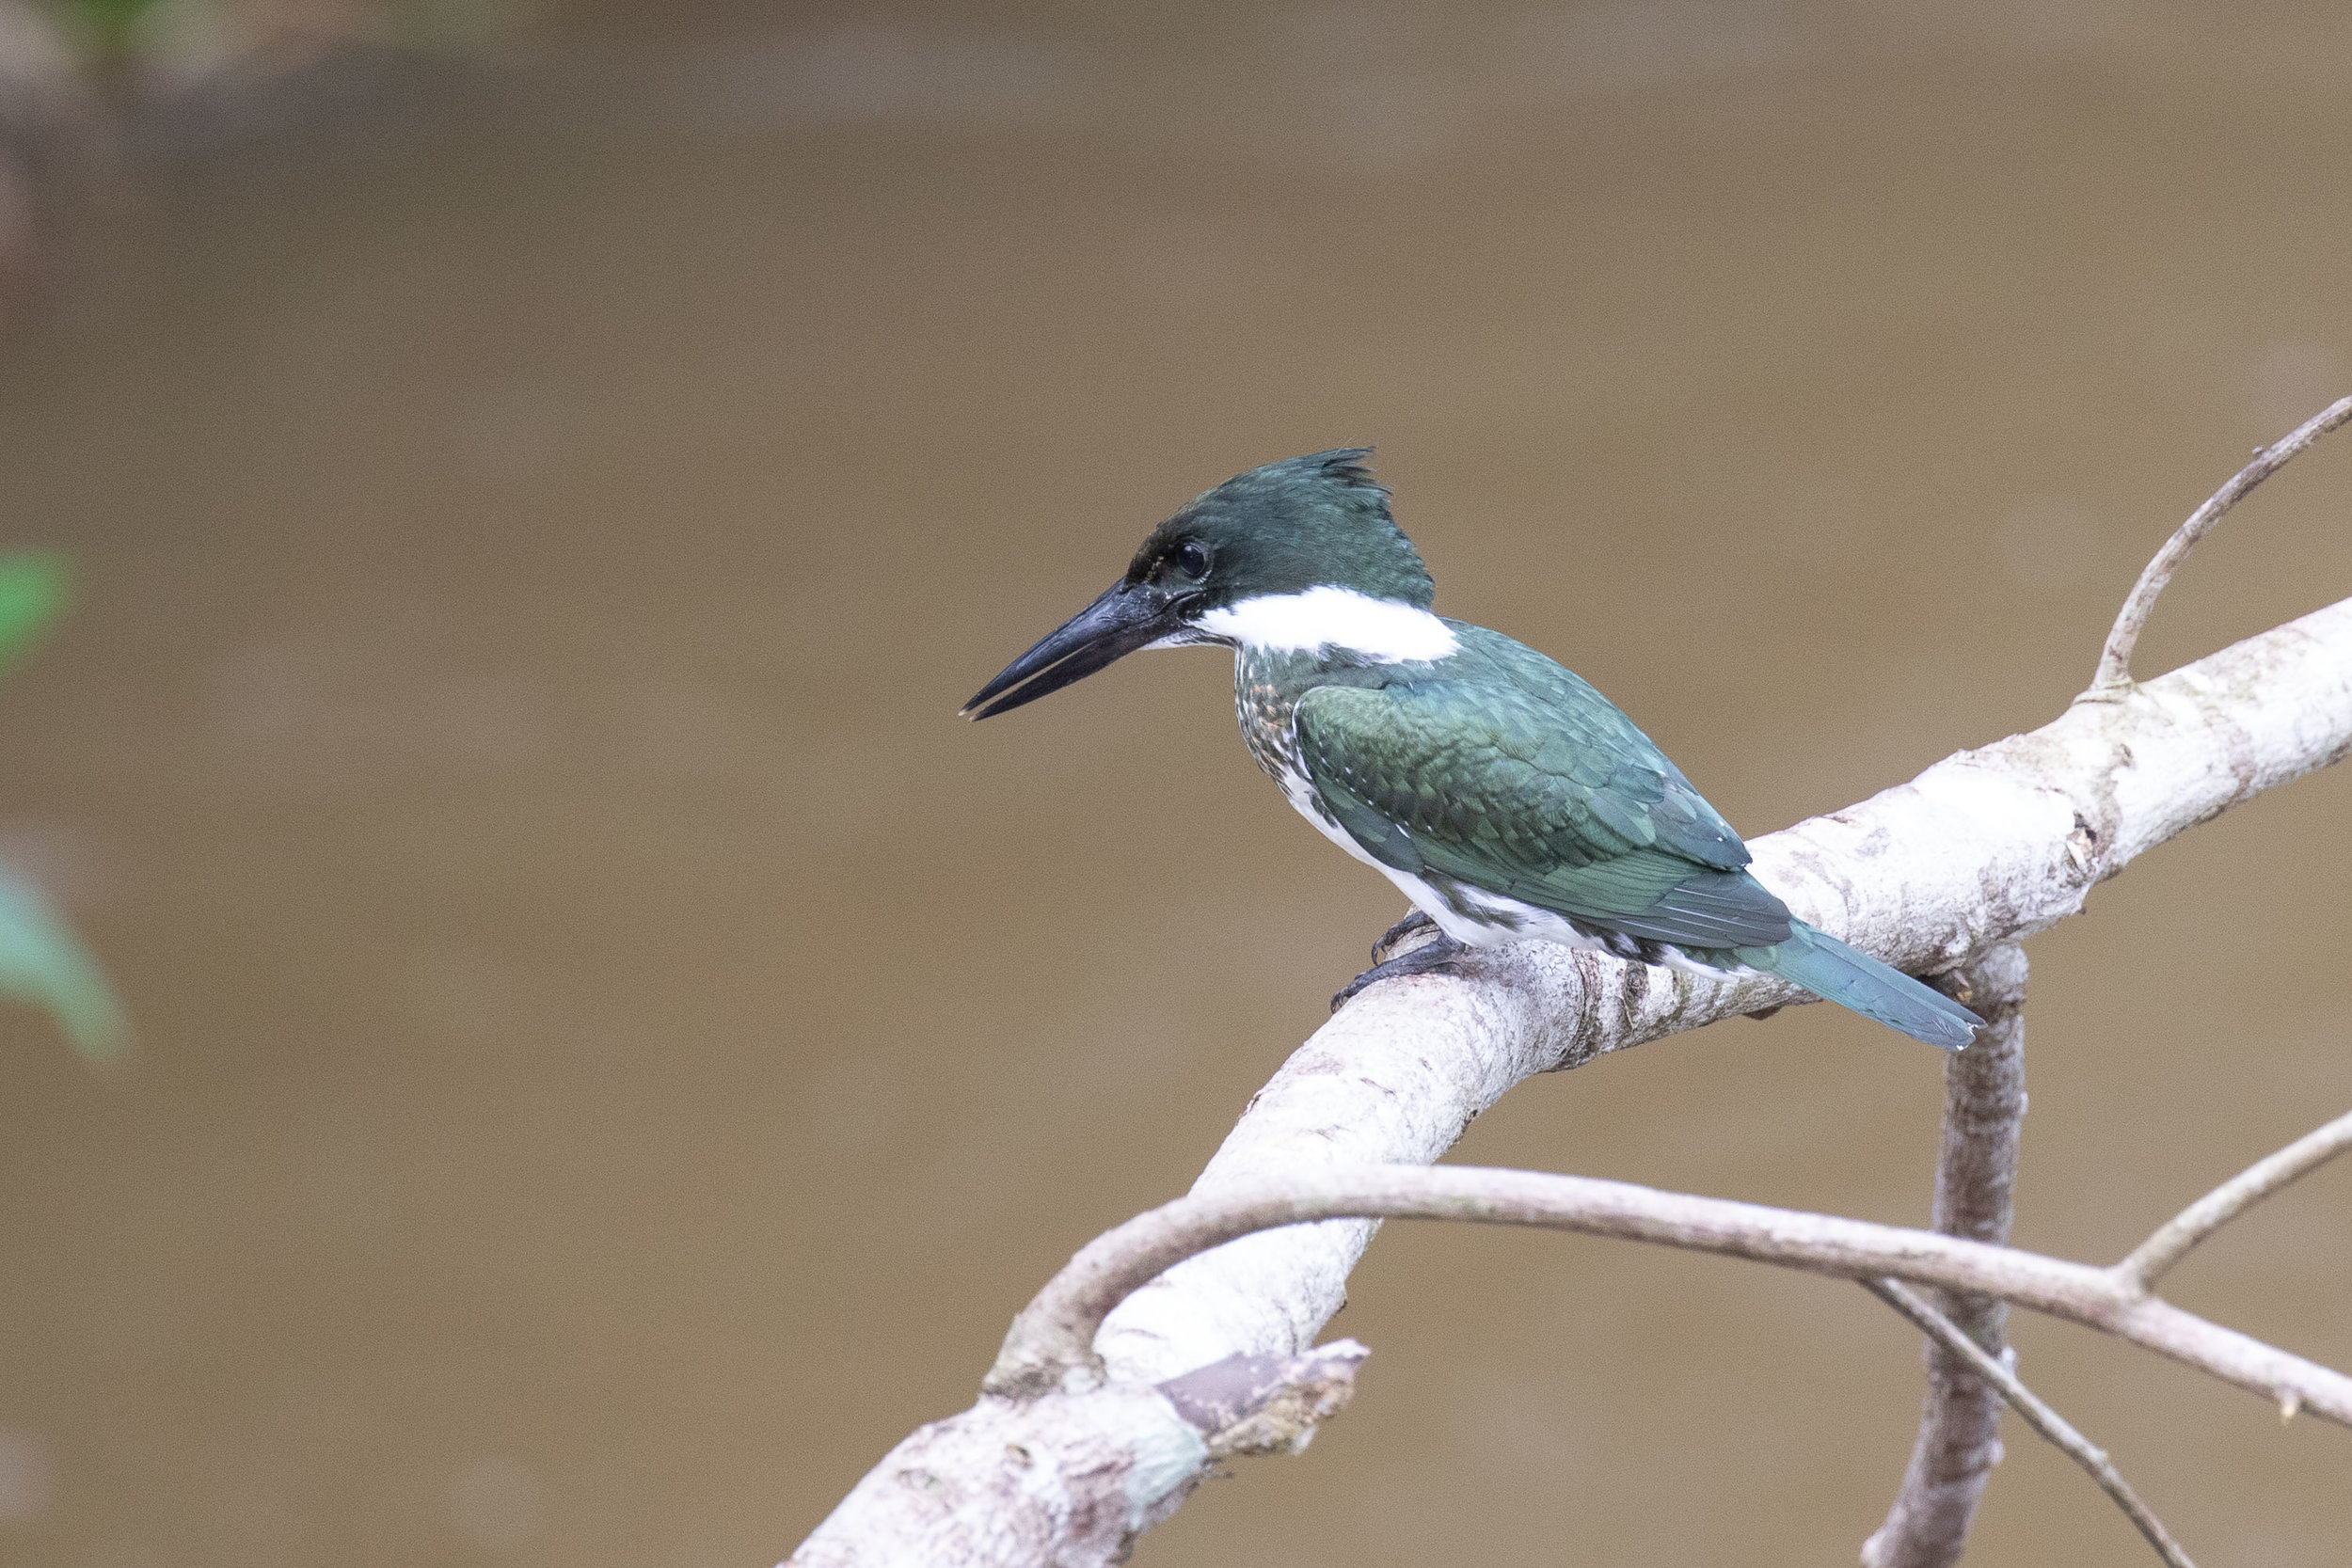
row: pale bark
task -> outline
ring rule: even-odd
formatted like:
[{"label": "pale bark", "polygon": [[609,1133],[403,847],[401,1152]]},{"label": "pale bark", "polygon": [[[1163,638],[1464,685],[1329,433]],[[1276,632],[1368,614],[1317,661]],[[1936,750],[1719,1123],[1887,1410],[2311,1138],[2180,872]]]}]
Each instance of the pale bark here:
[{"label": "pale bark", "polygon": [[[2148,683],[2090,693],[2048,726],[1951,757],[1870,800],[1753,842],[1756,874],[1802,917],[1914,973],[1940,972],[2078,911],[2090,889],[2172,834],[2352,752],[2352,601],[2344,601]],[[997,1431],[1042,1407],[1029,1399],[988,1395],[973,1411],[924,1429],[873,1471],[795,1554],[796,1564],[1089,1564],[1106,1562],[1181,1498],[1209,1461],[1175,1439],[1190,1427],[1153,1386],[1234,1355],[1295,1357],[1343,1302],[1347,1274],[1375,1228],[1369,1220],[1342,1220],[1250,1235],[1170,1269],[1111,1311],[1093,1345],[1103,1370],[1066,1368],[1049,1429],[1091,1434],[1078,1446],[1025,1449],[1057,1478],[1022,1481],[1022,1497],[1119,1497],[1119,1509],[1039,1504],[1028,1518],[1087,1522],[1013,1538],[973,1520],[910,1538],[893,1477],[915,1470],[938,1480],[942,1509],[988,1512],[1004,1493],[1009,1449]],[[1263,1087],[1193,1189],[1204,1200],[1223,1192],[1310,1191],[1343,1170],[1435,1162],[1473,1117],[1521,1079],[1717,1020],[1802,999],[1772,979],[1711,981],[1529,943],[1473,955],[1459,976],[1430,975],[1375,987],[1334,1017]],[[2352,1387],[2336,1375],[2141,1295],[2116,1311],[2139,1341],[2187,1360],[2219,1343],[2233,1380],[2345,1420],[2352,1413]],[[1871,1272],[1962,1289],[1988,1288],[1981,1275],[1896,1266],[1866,1246],[1839,1273]],[[969,1470],[907,1461],[915,1445]],[[1900,1232],[1948,1248],[1979,1245],[1921,1232]],[[2295,1391],[2315,1377],[2328,1404]],[[2056,1300],[1999,1291],[2041,1310]],[[2043,1259],[2036,1266],[2106,1274]],[[1819,1258],[1772,1259],[1819,1268]]]},{"label": "pale bark", "polygon": [[2287,1402],[2352,1428],[2352,1378],[2184,1311],[2145,1292],[2122,1268],[2094,1266],[1940,1233],[1566,1175],[1460,1166],[1386,1165],[1333,1168],[1199,1192],[1139,1215],[1091,1242],[1018,1314],[982,1389],[993,1398],[1032,1398],[1119,1385],[1116,1373],[1095,1353],[1104,1317],[1137,1288],[1184,1261],[1239,1237],[1344,1216],[1411,1217],[1533,1227],[1706,1251],[1861,1281],[1890,1276],[1950,1292],[1985,1294],[2122,1338],[2282,1404]]},{"label": "pale bark", "polygon": [[878,1562],[945,1568],[964,1564],[1101,1564],[1120,1561],[1134,1538],[1172,1513],[1215,1461],[1231,1456],[1298,1451],[1346,1402],[1365,1348],[1343,1339],[1293,1358],[1232,1357],[1157,1386],[1102,1387],[1029,1399],[983,1398],[972,1410],[919,1429],[873,1469],[789,1560],[800,1568],[853,1568]]},{"label": "pale bark", "polygon": [[1968,1367],[1988,1386],[1995,1390],[2042,1435],[2080,1465],[2113,1500],[2170,1568],[2196,1568],[2185,1550],[2124,1480],[2107,1453],[2088,1439],[2023,1384],[2013,1372],[2014,1351],[1995,1359],[1977,1339],[1922,1298],[1892,1279],[1865,1282],[1867,1288],[1926,1332],[1933,1343]]},{"label": "pale bark", "polygon": [[2352,1113],[2327,1124],[2222,1184],[2170,1220],[2117,1266],[2119,1272],[2143,1290],[2151,1290],[2158,1279],[2208,1235],[2258,1202],[2352,1148]]},{"label": "pale bark", "polygon": [[[2352,750],[2352,599],[2240,643],[2112,700],[2079,702],[2044,728],[1955,755],[1873,799],[1752,842],[1757,876],[1806,920],[1913,973],[1947,970],[1985,946],[2031,935],[2079,911],[2090,890],[2149,848],[2254,795],[2337,761]],[[1427,976],[1374,988],[1334,1017],[1262,1089],[1193,1188],[1349,1164],[1435,1162],[1475,1117],[1523,1078],[1722,1019],[1805,998],[1768,977],[1722,982],[1530,942],[1472,955],[1461,977]],[[1367,1223],[1342,1223],[1247,1240],[1187,1264],[1136,1293],[1107,1323],[1101,1351],[1119,1377],[1152,1382],[1234,1353],[1293,1354],[1343,1301],[1346,1275],[1373,1231]]]},{"label": "pale bark", "polygon": [[[2021,946],[2003,943],[1958,973],[1962,994],[1987,1022],[1976,1043],[1947,1061],[1945,1104],[1931,1224],[1936,1231],[1998,1245],[2009,1241],[2021,1128],[2026,1106],[2024,1051],[2026,958]],[[1947,1568],[1961,1557],[1982,1494],[2003,1454],[1998,1430],[2004,1391],[1979,1374],[1974,1359],[1931,1336],[1925,1349],[1929,1387],[1913,1454],[1885,1522],[1862,1547],[1863,1568]],[[1933,1307],[1985,1356],[2001,1356],[2008,1304],[1986,1293],[1938,1291]]]},{"label": "pale bark", "polygon": [[2322,436],[2352,421],[2352,397],[2338,400],[2277,442],[2257,451],[2254,459],[2186,519],[2150,561],[2125,599],[2105,642],[2089,695],[2105,698],[2130,689],[2129,664],[2139,636],[2161,594],[2201,539],[2246,496]]}]

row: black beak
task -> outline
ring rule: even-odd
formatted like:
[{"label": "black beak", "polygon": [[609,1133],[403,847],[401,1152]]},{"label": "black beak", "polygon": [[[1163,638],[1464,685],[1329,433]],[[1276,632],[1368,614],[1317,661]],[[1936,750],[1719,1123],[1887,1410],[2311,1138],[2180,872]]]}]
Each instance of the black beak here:
[{"label": "black beak", "polygon": [[1013,662],[977,692],[961,711],[977,721],[1016,708],[1095,673],[1127,654],[1184,628],[1181,614],[1190,600],[1150,586],[1121,581]]}]

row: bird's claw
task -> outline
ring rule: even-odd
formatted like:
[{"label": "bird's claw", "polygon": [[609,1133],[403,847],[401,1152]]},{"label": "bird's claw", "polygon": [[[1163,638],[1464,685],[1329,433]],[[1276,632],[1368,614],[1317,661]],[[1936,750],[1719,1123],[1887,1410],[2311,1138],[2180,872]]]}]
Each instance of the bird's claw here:
[{"label": "bird's claw", "polygon": [[1386,930],[1372,946],[1371,957],[1376,965],[1397,956],[1403,946],[1419,933],[1436,930],[1435,922],[1423,911],[1414,909]]},{"label": "bird's claw", "polygon": [[[1332,997],[1331,1009],[1334,1013],[1365,989],[1383,980],[1447,971],[1467,949],[1464,944],[1440,931],[1433,939],[1402,954],[1387,958],[1359,975]],[[1409,927],[1415,917],[1426,922],[1426,916],[1415,916],[1397,924],[1375,949],[1375,956]]]}]

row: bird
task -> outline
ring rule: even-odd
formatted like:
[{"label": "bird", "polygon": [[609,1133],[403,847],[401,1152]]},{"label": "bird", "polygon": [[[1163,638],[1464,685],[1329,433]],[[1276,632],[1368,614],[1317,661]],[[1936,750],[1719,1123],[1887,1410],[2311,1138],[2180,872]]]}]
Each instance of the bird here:
[{"label": "bird", "polygon": [[1804,924],[1751,873],[1749,848],[1661,749],[1598,690],[1550,657],[1498,631],[1433,613],[1434,581],[1367,466],[1371,448],[1342,448],[1267,464],[1207,490],[1151,531],[1116,584],[988,681],[961,711],[974,720],[1004,715],[1143,650],[1209,644],[1233,651],[1236,718],[1249,752],[1301,815],[1342,849],[1385,875],[1415,907],[1374,949],[1375,963],[1332,999],[1332,1010],[1381,981],[1452,970],[1470,950],[1533,939],[1710,976],[1768,974],[1925,1043],[1959,1052],[1983,1021],[1936,990]]}]

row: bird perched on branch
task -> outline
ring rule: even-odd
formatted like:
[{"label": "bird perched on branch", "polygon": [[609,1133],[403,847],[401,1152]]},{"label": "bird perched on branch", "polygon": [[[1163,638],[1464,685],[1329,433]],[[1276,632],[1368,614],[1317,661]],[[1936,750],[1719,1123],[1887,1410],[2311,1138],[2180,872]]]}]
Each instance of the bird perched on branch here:
[{"label": "bird perched on branch", "polygon": [[1438,929],[1432,940],[1374,965],[1333,999],[1334,1009],[1374,982],[1442,969],[1469,948],[1534,938],[1708,974],[1768,973],[1929,1044],[1959,1051],[1982,1021],[1929,987],[1801,922],[1746,869],[1751,857],[1738,835],[1647,736],[1589,684],[1549,657],[1498,632],[1432,614],[1433,580],[1363,464],[1369,450],[1348,448],[1267,464],[1209,490],[1152,531],[1117,584],[992,679],[962,710],[976,720],[1003,713],[1073,683],[1136,649],[1207,644],[1234,650],[1236,715],[1251,754],[1304,816],[1348,853],[1386,874],[1421,911],[1384,939],[1375,959],[1423,916]]}]

